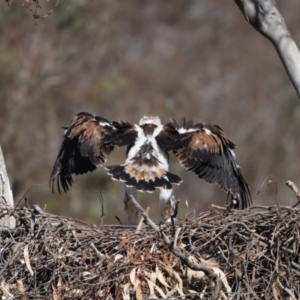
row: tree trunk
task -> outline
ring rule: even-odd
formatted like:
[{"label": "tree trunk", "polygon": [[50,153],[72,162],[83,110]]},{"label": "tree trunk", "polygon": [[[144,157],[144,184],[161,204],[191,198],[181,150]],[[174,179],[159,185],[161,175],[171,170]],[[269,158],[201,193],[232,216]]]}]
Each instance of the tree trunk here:
[{"label": "tree trunk", "polygon": [[[0,145],[0,210],[2,211],[8,208],[14,207],[14,203],[12,191],[10,188],[9,178],[8,177],[4,158],[1,147]],[[15,219],[14,217],[10,217],[8,216],[1,219],[0,220],[0,229],[7,228],[14,228],[16,224]]]}]

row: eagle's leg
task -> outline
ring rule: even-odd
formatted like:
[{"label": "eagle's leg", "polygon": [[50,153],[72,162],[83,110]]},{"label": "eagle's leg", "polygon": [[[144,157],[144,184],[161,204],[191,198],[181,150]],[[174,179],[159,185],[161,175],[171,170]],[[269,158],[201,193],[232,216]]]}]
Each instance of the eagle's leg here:
[{"label": "eagle's leg", "polygon": [[163,188],[160,190],[159,201],[159,207],[161,216],[163,220],[163,221],[168,222],[176,218],[178,209],[178,203],[179,201],[175,199],[173,192],[173,189],[169,189]]},{"label": "eagle's leg", "polygon": [[124,182],[123,187],[124,193],[124,197],[123,201],[125,205],[125,207],[124,209],[127,214],[128,222],[129,225],[136,225],[138,222],[138,210],[134,204],[133,203],[130,196],[131,194],[137,201],[137,192],[135,187],[127,187]]},{"label": "eagle's leg", "polygon": [[225,217],[232,213],[233,210],[238,209],[239,209],[239,202],[240,202],[238,198],[233,197],[229,191],[227,194],[226,207],[226,209],[223,214],[224,218]]}]

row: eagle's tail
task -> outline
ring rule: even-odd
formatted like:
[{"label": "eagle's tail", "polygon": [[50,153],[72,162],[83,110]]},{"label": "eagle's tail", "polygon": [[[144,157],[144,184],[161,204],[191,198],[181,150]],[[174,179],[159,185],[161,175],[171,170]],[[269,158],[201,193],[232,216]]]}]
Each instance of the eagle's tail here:
[{"label": "eagle's tail", "polygon": [[138,191],[149,192],[153,192],[157,188],[161,188],[172,189],[172,184],[179,184],[183,181],[180,177],[167,171],[163,170],[159,170],[152,167],[144,167],[133,164],[125,164],[123,165],[115,165],[106,167],[108,174],[112,176],[112,179],[117,180],[124,182],[127,186],[131,187],[135,187]]}]

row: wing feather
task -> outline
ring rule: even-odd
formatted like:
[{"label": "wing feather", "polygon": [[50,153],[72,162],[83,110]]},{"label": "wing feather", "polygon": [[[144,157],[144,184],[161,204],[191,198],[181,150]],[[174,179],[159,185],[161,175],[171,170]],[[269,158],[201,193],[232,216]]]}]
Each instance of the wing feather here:
[{"label": "wing feather", "polygon": [[78,175],[94,171],[98,166],[102,166],[106,161],[110,154],[113,150],[115,145],[120,146],[127,145],[135,139],[136,133],[132,130],[133,126],[130,127],[129,123],[109,121],[103,118],[86,112],[82,112],[77,114],[71,121],[69,126],[65,127],[64,139],[61,146],[50,176],[50,185],[54,192],[55,179],[57,182],[57,188],[60,194],[62,188],[66,193],[73,182],[72,174]]},{"label": "wing feather", "polygon": [[252,201],[248,185],[242,175],[241,170],[236,161],[234,152],[235,144],[229,140],[225,133],[218,125],[200,123],[193,125],[193,120],[187,121],[183,117],[178,124],[173,118],[170,123],[166,124],[164,132],[157,137],[157,141],[160,147],[167,151],[173,150],[173,152],[180,162],[187,170],[192,171],[199,177],[210,183],[214,183],[218,184],[220,188],[231,194],[232,199],[237,199],[242,209],[250,206]]}]

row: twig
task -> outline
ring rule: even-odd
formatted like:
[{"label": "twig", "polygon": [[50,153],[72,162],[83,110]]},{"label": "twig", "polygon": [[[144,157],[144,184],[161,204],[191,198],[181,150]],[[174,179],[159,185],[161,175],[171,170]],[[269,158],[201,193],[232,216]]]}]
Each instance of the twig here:
[{"label": "twig", "polygon": [[105,216],[104,207],[104,200],[101,190],[100,191],[99,198],[101,209],[101,217],[100,215],[101,222],[101,226],[103,223],[103,217]]},{"label": "twig", "polygon": [[118,222],[121,224],[119,225],[123,225],[119,217],[117,216],[114,217],[118,220]]},{"label": "twig", "polygon": [[263,181],[258,191],[257,190],[257,195],[259,195],[262,191],[265,184],[268,180],[269,179],[273,176],[268,175]]},{"label": "twig", "polygon": [[289,179],[286,183],[287,186],[293,190],[298,200],[298,202],[294,205],[292,206],[293,208],[297,206],[298,204],[299,206],[300,200],[300,192],[296,185],[291,181]]},{"label": "twig", "polygon": [[289,294],[290,298],[290,300],[297,300],[292,290],[284,286],[283,285],[280,281],[278,277],[277,279],[277,282],[281,288]]},{"label": "twig", "polygon": [[192,262],[189,258],[184,255],[175,245],[174,241],[177,240],[180,229],[175,232],[174,240],[172,241],[167,237],[165,233],[158,228],[158,227],[149,217],[133,196],[131,194],[131,199],[134,204],[141,213],[144,218],[146,223],[156,232],[157,232],[168,246],[172,254],[173,254],[181,260],[181,262],[189,268],[196,271],[202,271],[210,279],[214,281],[215,285],[214,293],[210,299],[215,300],[219,299],[221,289],[222,285],[222,281],[216,273],[211,269],[201,264]]},{"label": "twig", "polygon": [[12,216],[15,212],[15,211],[20,204],[23,199],[26,201],[27,201],[27,197],[26,197],[29,192],[32,188],[36,186],[40,186],[40,184],[35,184],[31,186],[30,187],[21,198],[20,201],[19,199],[14,209],[11,213],[10,216]]},{"label": "twig", "polygon": [[[33,12],[33,16],[36,21],[36,23],[38,19],[45,18],[52,14],[54,10],[58,7],[60,0],[57,0],[55,4],[52,9],[47,12],[46,14],[42,15],[37,11],[42,8],[42,7],[39,0],[32,0],[32,4],[31,2],[27,0],[28,1],[23,1],[23,6],[29,10],[29,11]],[[33,3],[34,7],[32,10],[31,6]],[[8,1],[7,2],[8,4]]]},{"label": "twig", "polygon": [[[12,211],[18,225],[13,229],[0,231],[0,284],[4,279],[2,287],[13,294],[16,299],[22,298],[51,299],[55,293],[59,299],[63,294],[71,299],[94,299],[96,294],[99,299],[115,299],[122,298],[122,292],[130,295],[140,289],[139,296],[147,298],[146,293],[165,295],[164,298],[170,300],[189,299],[189,291],[201,294],[205,299],[276,299],[281,299],[298,297],[300,280],[300,265],[297,260],[300,247],[300,209],[287,206],[275,206],[269,207],[262,206],[258,211],[245,210],[240,215],[235,212],[225,218],[221,217],[218,211],[211,210],[207,212],[200,213],[197,219],[187,218],[177,220],[174,236],[170,224],[154,225],[154,229],[150,227],[151,220],[144,219],[148,229],[137,235],[135,226],[108,225],[96,226],[78,220],[46,213],[40,214],[33,208],[20,206],[15,210],[8,208],[0,212],[0,217],[10,215]],[[24,255],[25,245],[29,245],[27,256],[36,278],[28,276],[28,266],[20,260]],[[23,289],[13,288],[12,282],[23,285]],[[150,281],[156,280],[157,285],[152,287]],[[203,271],[208,271],[207,276],[201,278]],[[201,263],[191,265],[189,260]],[[200,274],[192,270],[201,270]],[[38,279],[38,284],[31,284]],[[186,281],[187,271],[190,275]],[[215,296],[220,291],[219,298]],[[132,200],[132,205],[137,209]]]},{"label": "twig", "polygon": [[79,241],[77,237],[76,232],[75,230],[71,230],[73,236],[76,242],[76,246],[80,245],[79,246],[81,245],[81,242]]},{"label": "twig", "polygon": [[[141,218],[136,230],[136,233],[140,232],[142,230],[144,223],[144,218],[142,215]],[[149,215],[150,209],[150,207],[147,207],[145,211],[146,214]]]},{"label": "twig", "polygon": [[175,230],[173,245],[174,248],[177,248],[176,244],[177,246],[177,242],[179,234],[179,233],[181,230],[181,228],[177,228],[176,232]]},{"label": "twig", "polygon": [[90,245],[96,253],[98,257],[100,260],[104,258],[105,256],[105,255],[98,251],[98,250],[94,244],[92,242]]}]

